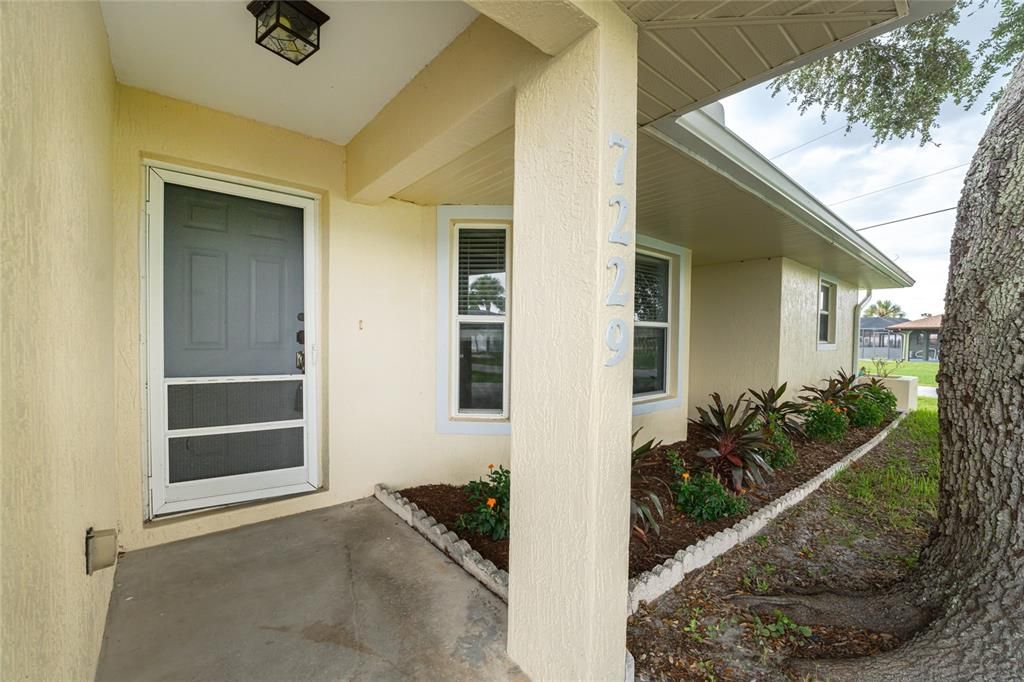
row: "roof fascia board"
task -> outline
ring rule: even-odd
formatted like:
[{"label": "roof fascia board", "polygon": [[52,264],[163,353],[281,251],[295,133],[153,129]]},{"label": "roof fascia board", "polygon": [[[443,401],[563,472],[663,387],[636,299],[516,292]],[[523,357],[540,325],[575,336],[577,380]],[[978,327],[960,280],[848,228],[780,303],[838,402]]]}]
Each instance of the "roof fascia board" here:
[{"label": "roof fascia board", "polygon": [[674,121],[660,120],[642,128],[645,133],[702,164],[744,190],[751,193],[890,280],[898,287],[913,286],[914,279],[822,204],[812,195],[744,141],[703,111],[694,111]]}]

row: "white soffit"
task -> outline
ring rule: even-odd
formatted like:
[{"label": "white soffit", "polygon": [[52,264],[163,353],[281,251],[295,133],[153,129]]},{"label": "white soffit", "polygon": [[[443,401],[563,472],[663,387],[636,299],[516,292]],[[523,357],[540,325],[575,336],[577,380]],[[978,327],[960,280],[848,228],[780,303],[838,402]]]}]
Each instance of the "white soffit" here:
[{"label": "white soffit", "polygon": [[784,255],[863,287],[885,288],[909,286],[915,281],[877,248],[743,140],[703,111],[694,111],[674,121],[664,120],[644,129],[638,145],[638,229],[653,236],[693,248],[695,265]]},{"label": "white soffit", "polygon": [[918,0],[912,5],[906,0],[616,0],[625,13],[638,25],[638,118],[641,125],[671,114],[684,113],[842,48],[949,5],[951,0]]},{"label": "white soffit", "polygon": [[244,0],[199,2],[121,2],[105,0],[100,4],[108,32],[112,63],[119,82],[345,145],[394,95],[471,23],[478,13],[461,2],[315,2],[331,18],[321,29],[321,50],[297,67],[254,43],[255,21]]}]

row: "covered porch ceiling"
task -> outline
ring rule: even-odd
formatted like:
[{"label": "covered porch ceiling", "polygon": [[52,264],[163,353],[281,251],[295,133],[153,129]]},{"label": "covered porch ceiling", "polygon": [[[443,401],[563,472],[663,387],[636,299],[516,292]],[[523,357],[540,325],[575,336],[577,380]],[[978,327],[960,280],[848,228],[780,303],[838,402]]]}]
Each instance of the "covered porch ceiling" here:
[{"label": "covered porch ceiling", "polygon": [[[641,129],[638,142],[637,228],[640,233],[692,249],[694,266],[770,257],[788,257],[864,288],[891,288],[911,285],[914,280],[816,199],[708,113],[697,111]],[[507,205],[513,203],[513,167],[514,129],[510,128],[397,194],[396,198],[420,204],[462,204]]]}]

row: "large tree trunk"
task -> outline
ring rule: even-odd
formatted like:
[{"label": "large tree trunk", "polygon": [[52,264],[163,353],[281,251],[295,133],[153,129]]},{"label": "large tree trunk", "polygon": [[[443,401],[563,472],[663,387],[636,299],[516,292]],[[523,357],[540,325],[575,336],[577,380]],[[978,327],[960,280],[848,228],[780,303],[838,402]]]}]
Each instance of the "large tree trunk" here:
[{"label": "large tree trunk", "polygon": [[941,342],[942,362],[939,374],[941,449],[939,525],[924,552],[917,587],[922,587],[920,601],[938,606],[939,617],[901,649],[876,657],[821,663],[819,675],[833,679],[1024,680],[1024,60],[1016,68],[970,166],[960,200],[954,233]]}]

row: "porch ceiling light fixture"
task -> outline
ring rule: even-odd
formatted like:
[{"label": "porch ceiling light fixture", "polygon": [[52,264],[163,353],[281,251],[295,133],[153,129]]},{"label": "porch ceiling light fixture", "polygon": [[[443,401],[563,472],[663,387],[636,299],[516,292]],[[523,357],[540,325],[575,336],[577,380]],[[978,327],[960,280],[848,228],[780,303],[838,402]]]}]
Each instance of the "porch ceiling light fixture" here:
[{"label": "porch ceiling light fixture", "polygon": [[319,49],[320,27],[329,20],[329,16],[309,2],[301,0],[254,0],[247,5],[247,9],[256,19],[256,43],[296,65],[300,64]]}]

